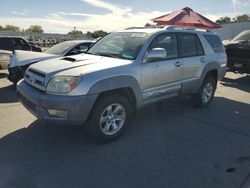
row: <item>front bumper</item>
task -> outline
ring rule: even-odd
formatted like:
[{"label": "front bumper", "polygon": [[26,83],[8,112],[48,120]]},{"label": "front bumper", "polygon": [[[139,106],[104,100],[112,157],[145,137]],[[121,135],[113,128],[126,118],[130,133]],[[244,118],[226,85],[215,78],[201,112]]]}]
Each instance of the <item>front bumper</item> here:
[{"label": "front bumper", "polygon": [[1,60],[0,61],[0,69],[7,69],[10,62],[9,61]]},{"label": "front bumper", "polygon": [[[88,117],[96,99],[98,95],[72,96],[60,96],[50,95],[43,92],[37,89],[32,87],[23,80],[21,80],[17,85],[17,90],[18,96],[23,105],[34,115],[38,118],[44,120],[48,122],[59,124],[78,125],[83,125],[86,121]],[[48,109],[52,109],[56,110],[67,111],[67,117],[61,117],[53,116],[48,113]]]}]

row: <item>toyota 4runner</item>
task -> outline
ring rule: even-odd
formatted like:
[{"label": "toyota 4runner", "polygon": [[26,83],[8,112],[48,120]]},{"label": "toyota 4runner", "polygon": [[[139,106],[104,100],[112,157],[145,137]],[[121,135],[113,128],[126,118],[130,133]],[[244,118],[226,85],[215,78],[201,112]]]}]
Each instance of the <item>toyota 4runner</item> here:
[{"label": "toyota 4runner", "polygon": [[110,34],[100,40],[85,54],[48,60],[31,65],[25,74],[24,79],[19,82],[17,86],[18,95],[21,101],[26,108],[37,117],[46,121],[74,125],[85,125],[86,132],[99,141],[110,141],[116,139],[123,133],[129,122],[134,112],[138,109],[147,104],[156,102],[168,98],[180,95],[191,95],[191,99],[196,106],[203,107],[208,106],[212,102],[217,85],[217,81],[222,79],[226,72],[227,57],[222,42],[216,34],[210,31],[194,29],[188,29],[171,26],[161,29],[131,29],[113,33]]}]

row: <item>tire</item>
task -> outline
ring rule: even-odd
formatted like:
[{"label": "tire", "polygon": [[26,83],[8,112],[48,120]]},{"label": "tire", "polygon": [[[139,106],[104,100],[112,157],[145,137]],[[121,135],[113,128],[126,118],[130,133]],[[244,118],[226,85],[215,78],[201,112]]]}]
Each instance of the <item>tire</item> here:
[{"label": "tire", "polygon": [[9,68],[9,73],[8,77],[9,81],[11,81],[15,87],[17,85],[18,81],[20,81],[23,77],[25,71],[24,69],[22,73],[18,68],[14,68],[14,70],[10,70]]},{"label": "tire", "polygon": [[126,129],[131,118],[132,113],[131,105],[128,99],[124,96],[120,94],[109,94],[111,95],[107,95],[103,96],[99,99],[98,100],[94,106],[87,123],[85,126],[85,132],[92,138],[96,141],[104,143],[113,141],[120,137],[124,132]]},{"label": "tire", "polygon": [[200,88],[198,92],[199,93],[192,94],[191,97],[192,102],[196,107],[203,108],[207,107],[212,103],[216,89],[216,85],[217,86],[215,78],[211,76],[207,76],[204,80],[203,83]]}]

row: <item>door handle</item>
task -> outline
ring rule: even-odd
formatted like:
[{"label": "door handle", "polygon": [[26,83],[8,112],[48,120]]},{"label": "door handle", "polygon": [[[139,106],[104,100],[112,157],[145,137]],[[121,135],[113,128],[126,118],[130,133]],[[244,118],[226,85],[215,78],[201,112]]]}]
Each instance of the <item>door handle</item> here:
[{"label": "door handle", "polygon": [[207,61],[203,58],[201,58],[200,61],[201,63],[205,63]]},{"label": "door handle", "polygon": [[183,63],[181,62],[176,62],[175,65],[177,67],[179,67],[183,65]]}]

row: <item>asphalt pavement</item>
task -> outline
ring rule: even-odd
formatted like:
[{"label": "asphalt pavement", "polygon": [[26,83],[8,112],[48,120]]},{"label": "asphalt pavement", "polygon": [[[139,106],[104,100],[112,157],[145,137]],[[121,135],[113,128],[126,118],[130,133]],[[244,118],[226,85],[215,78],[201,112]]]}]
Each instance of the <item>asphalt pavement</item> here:
[{"label": "asphalt pavement", "polygon": [[188,97],[180,97],[156,104],[150,105],[140,110],[123,137],[116,141],[108,144],[97,144],[85,136],[82,127],[63,126],[46,124],[39,121],[24,108],[18,101],[14,87],[6,80],[7,71],[0,71],[0,188],[77,188],[81,187],[92,188],[179,188],[249,188],[250,182],[250,76],[232,73],[228,73],[223,81],[219,85],[212,105],[204,109],[198,109],[192,106]]}]

